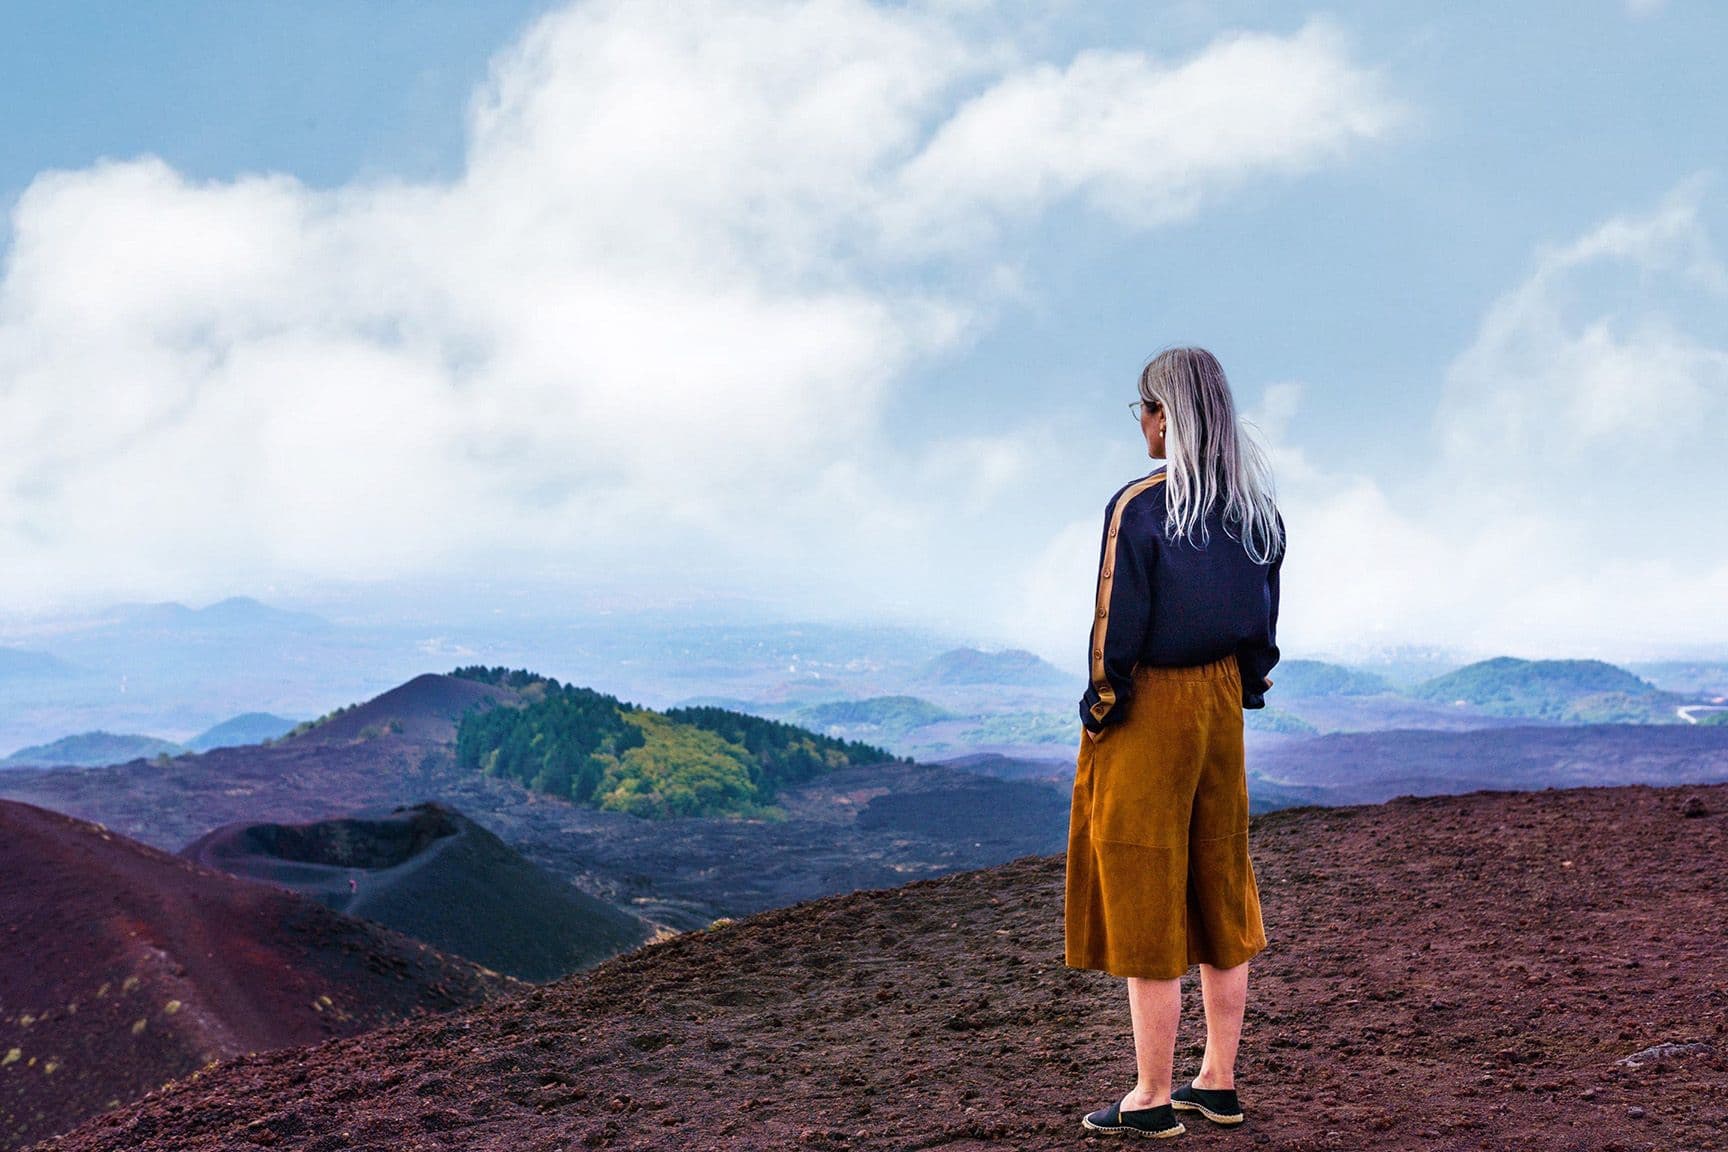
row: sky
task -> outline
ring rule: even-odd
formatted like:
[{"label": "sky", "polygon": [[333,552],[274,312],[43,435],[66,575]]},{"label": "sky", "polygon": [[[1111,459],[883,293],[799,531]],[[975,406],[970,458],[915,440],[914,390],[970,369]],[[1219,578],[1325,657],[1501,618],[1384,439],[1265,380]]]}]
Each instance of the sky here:
[{"label": "sky", "polygon": [[1728,653],[1728,467],[1721,452],[1728,402],[1727,8],[1685,0],[1451,5],[799,0],[499,2],[53,4],[11,0],[0,50],[0,611],[13,621],[126,599],[205,603],[236,594],[296,607],[417,587],[459,609],[514,583],[563,607],[744,604],[798,618],[916,624],[1077,663],[1086,639],[1103,508],[1112,491],[1153,467],[1128,410],[1140,366],[1161,347],[1196,342],[1224,363],[1248,431],[1270,450],[1289,538],[1278,635],[1285,655],[1351,657],[1405,644],[1471,653],[1635,659]]}]

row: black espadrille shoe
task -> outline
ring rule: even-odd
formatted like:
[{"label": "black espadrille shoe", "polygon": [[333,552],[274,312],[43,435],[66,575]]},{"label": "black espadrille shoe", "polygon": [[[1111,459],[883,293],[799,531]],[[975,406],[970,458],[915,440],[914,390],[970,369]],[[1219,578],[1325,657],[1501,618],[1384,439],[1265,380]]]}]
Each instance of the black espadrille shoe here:
[{"label": "black espadrille shoe", "polygon": [[1201,1089],[1191,1084],[1175,1089],[1171,1095],[1171,1104],[1174,1109],[1200,1112],[1207,1119],[1220,1125],[1235,1125],[1243,1122],[1244,1116],[1234,1089]]},{"label": "black espadrille shoe", "polygon": [[1151,1138],[1170,1138],[1181,1134],[1187,1129],[1176,1118],[1171,1105],[1167,1103],[1143,1110],[1121,1110],[1119,1102],[1086,1115],[1082,1122],[1084,1128],[1090,1131],[1108,1134],[1123,1134]]}]

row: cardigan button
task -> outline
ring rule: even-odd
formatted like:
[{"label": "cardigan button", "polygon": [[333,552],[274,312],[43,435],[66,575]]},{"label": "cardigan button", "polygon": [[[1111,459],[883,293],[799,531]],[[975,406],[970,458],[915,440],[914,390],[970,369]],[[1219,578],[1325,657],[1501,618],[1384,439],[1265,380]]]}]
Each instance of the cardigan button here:
[{"label": "cardigan button", "polygon": [[1097,614],[1100,619],[1107,617],[1107,610],[1103,608],[1099,608]]}]

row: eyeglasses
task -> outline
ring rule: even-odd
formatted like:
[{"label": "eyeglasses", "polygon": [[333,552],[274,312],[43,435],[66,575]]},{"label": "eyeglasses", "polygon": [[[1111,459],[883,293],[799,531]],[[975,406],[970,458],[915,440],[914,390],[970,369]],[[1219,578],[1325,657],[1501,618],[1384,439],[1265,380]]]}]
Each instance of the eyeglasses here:
[{"label": "eyeglasses", "polygon": [[1149,408],[1152,413],[1156,414],[1162,411],[1161,403],[1157,401],[1150,401],[1138,400],[1129,404],[1130,410],[1136,420],[1141,420],[1143,410]]}]

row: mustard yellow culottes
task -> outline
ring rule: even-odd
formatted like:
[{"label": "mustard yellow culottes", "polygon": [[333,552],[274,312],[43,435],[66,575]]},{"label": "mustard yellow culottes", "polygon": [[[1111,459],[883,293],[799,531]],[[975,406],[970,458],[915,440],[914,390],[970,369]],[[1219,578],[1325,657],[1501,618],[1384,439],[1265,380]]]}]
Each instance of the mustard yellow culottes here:
[{"label": "mustard yellow culottes", "polygon": [[1095,740],[1083,731],[1073,792],[1066,868],[1065,941],[1066,965],[1128,977],[1174,979],[1198,961],[1227,969],[1247,960],[1267,946],[1248,842],[1248,813],[1240,671],[1234,655],[1200,667],[1137,667],[1125,717]]}]

